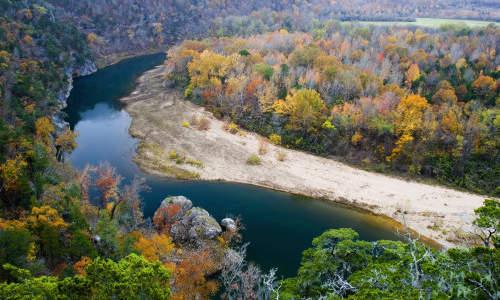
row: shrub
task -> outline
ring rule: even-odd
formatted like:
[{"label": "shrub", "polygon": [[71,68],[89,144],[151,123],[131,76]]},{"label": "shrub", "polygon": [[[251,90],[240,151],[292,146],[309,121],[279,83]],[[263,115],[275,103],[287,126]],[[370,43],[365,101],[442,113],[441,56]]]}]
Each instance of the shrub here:
[{"label": "shrub", "polygon": [[191,120],[191,122],[190,123],[195,126],[199,125],[200,122],[198,116],[199,115],[193,114]]},{"label": "shrub", "polygon": [[210,127],[210,122],[206,117],[202,117],[199,122],[198,129],[199,130],[208,130]]},{"label": "shrub", "polygon": [[184,162],[183,158],[179,157],[176,159],[176,163],[178,164],[182,164]]},{"label": "shrub", "polygon": [[248,50],[244,49],[243,49],[239,51],[239,54],[242,56],[249,56],[250,54]]},{"label": "shrub", "polygon": [[170,151],[169,156],[170,159],[173,160],[177,159],[178,157],[178,153],[175,151]]},{"label": "shrub", "polygon": [[185,127],[189,127],[190,125],[190,123],[186,121],[184,122],[183,122],[182,126]]},{"label": "shrub", "polygon": [[259,141],[258,148],[258,153],[261,155],[265,155],[267,153],[268,149],[267,143],[265,138],[261,138]]},{"label": "shrub", "polygon": [[269,137],[270,142],[275,145],[281,145],[282,141],[282,139],[280,135],[275,134],[271,134]]},{"label": "shrub", "polygon": [[287,155],[285,151],[280,150],[280,151],[277,152],[277,160],[281,162],[285,161]]},{"label": "shrub", "polygon": [[250,165],[260,165],[262,161],[258,156],[254,154],[255,155],[251,155],[247,160],[246,163]]},{"label": "shrub", "polygon": [[240,131],[236,124],[234,122],[228,123],[227,122],[223,124],[223,130],[230,132],[231,134],[235,134],[239,132]]}]

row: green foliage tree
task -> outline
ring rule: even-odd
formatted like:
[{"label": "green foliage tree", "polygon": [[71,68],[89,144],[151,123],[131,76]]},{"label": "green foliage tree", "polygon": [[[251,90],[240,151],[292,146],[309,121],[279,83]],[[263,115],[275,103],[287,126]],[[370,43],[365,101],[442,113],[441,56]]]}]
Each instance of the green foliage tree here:
[{"label": "green foliage tree", "polygon": [[61,280],[55,277],[42,276],[34,279],[28,271],[19,269],[12,266],[4,266],[12,273],[17,274],[18,282],[12,283],[0,283],[0,298],[9,300],[32,299],[33,295],[38,299],[125,299],[129,300],[142,299],[170,299],[170,284],[171,272],[167,270],[158,262],[152,263],[139,256],[132,254],[117,262],[98,258],[90,263],[86,268],[86,276],[77,275],[73,277],[68,277]]},{"label": "green foliage tree", "polygon": [[[28,260],[28,256],[33,242],[30,233],[24,229],[13,230],[5,229],[0,229],[0,266],[6,264],[10,264],[16,267],[22,268],[26,267]],[[12,280],[9,272],[4,269],[0,269],[0,281],[8,281]]]},{"label": "green foliage tree", "polygon": [[476,247],[471,249],[455,248],[440,251],[431,249],[410,237],[408,233],[404,236],[407,242],[382,240],[374,242],[361,241],[358,234],[351,229],[339,229],[329,230],[313,240],[313,247],[304,251],[300,267],[296,277],[286,279],[281,282],[280,299],[319,299],[323,298],[332,299],[344,298],[355,299],[447,299],[498,299],[500,295],[499,287],[500,279],[500,251],[497,247],[498,243],[499,205],[498,200],[486,200],[484,206],[476,210],[478,218],[473,222],[488,232],[486,236],[482,236],[483,241],[487,238],[495,244],[485,243],[485,247]]}]

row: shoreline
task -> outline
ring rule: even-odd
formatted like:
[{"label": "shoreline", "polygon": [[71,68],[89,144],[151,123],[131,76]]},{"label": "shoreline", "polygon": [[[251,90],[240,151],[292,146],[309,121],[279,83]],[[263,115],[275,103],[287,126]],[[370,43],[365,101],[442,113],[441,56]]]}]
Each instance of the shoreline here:
[{"label": "shoreline", "polygon": [[[142,170],[148,173],[164,177],[178,177],[186,179],[233,182],[253,185],[317,199],[342,205],[385,218],[392,228],[400,229],[404,227],[401,221],[403,213],[409,228],[426,243],[434,247],[451,247],[459,245],[463,242],[456,235],[471,232],[475,208],[480,207],[487,196],[476,195],[439,186],[430,185],[365,171],[331,159],[281,147],[266,143],[267,152],[258,156],[262,159],[262,165],[252,166],[245,163],[250,154],[257,154],[261,137],[256,134],[241,130],[244,134],[232,134],[222,129],[223,122],[214,118],[212,114],[184,99],[178,91],[166,89],[163,85],[163,65],[151,70],[146,72],[139,78],[136,89],[128,96],[121,99],[126,105],[125,109],[132,116],[132,123],[129,129],[131,135],[141,140],[134,160]],[[183,123],[191,121],[193,115],[197,117],[204,117],[210,121],[210,130],[200,131],[191,124],[183,127]],[[282,162],[277,160],[276,156],[279,151],[286,153],[286,159]],[[189,160],[204,163],[204,168],[184,162]],[[172,152],[183,158],[180,163],[176,163],[172,156]]]}]

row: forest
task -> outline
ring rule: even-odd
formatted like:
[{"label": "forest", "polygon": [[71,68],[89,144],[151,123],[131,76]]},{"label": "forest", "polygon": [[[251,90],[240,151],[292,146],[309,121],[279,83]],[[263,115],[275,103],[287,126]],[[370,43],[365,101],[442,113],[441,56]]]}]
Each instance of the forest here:
[{"label": "forest", "polygon": [[[404,3],[388,0],[375,4],[371,1],[198,1],[152,0],[144,1],[0,0],[0,298],[8,299],[210,299],[216,295],[226,299],[450,298],[499,299],[500,257],[499,247],[500,205],[498,200],[500,181],[500,48],[500,27],[493,25],[477,29],[453,25],[435,29],[363,26],[339,22],[343,20],[410,20],[415,17],[450,17],[495,20],[500,18],[498,3],[489,0],[464,3],[425,1]],[[305,250],[296,278],[278,278],[275,270],[264,270],[245,260],[246,245],[237,227],[196,241],[177,240],[173,231],[182,216],[200,208],[186,208],[169,198],[150,220],[143,217],[140,193],[147,188],[139,177],[126,185],[113,167],[105,163],[76,171],[65,159],[76,147],[77,133],[70,130],[61,115],[73,76],[92,74],[99,59],[120,52],[136,54],[177,44],[168,50],[165,79],[170,87],[182,88],[186,98],[209,108],[214,114],[277,141],[287,147],[336,158],[378,172],[418,178],[492,196],[476,213],[476,233],[464,235],[464,248],[434,250],[402,232],[402,241],[362,241],[352,229],[329,230],[312,241],[312,248]]]},{"label": "forest", "polygon": [[315,28],[311,33],[290,33],[285,30],[245,38],[227,38],[187,41],[169,50],[165,76],[171,85],[185,88],[185,96],[210,108],[220,118],[229,118],[242,126],[265,136],[279,135],[284,146],[324,155],[332,155],[380,172],[396,171],[401,173],[433,178],[439,182],[477,192],[495,194],[500,183],[500,156],[498,92],[500,73],[497,51],[500,32],[495,26],[475,31],[450,27],[437,31],[419,29],[364,27],[331,22]]}]

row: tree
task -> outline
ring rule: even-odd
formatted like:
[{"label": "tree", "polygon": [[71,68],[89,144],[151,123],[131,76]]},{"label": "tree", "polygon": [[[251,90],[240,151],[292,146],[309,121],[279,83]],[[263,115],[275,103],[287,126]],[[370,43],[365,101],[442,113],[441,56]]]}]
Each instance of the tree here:
[{"label": "tree", "polygon": [[191,83],[198,87],[221,88],[222,84],[222,80],[226,75],[231,65],[231,61],[228,57],[205,50],[199,57],[188,63],[188,69],[191,79]]},{"label": "tree", "polygon": [[86,257],[94,258],[98,255],[89,237],[89,234],[80,230],[76,230],[73,234],[73,236],[70,242],[69,253],[75,260],[85,256]]},{"label": "tree", "polygon": [[261,63],[254,66],[257,72],[263,76],[264,80],[269,81],[274,73],[274,71],[273,67],[263,63]]},{"label": "tree", "polygon": [[495,81],[492,77],[488,76],[481,75],[472,83],[472,87],[473,91],[485,101],[489,99],[493,96],[495,95],[496,86],[496,82]]},{"label": "tree", "polygon": [[62,242],[63,238],[60,231],[66,229],[69,225],[62,218],[57,210],[47,206],[42,206],[40,207],[33,207],[30,216],[27,217],[26,222],[26,226],[33,235],[38,246],[39,250],[39,255],[47,258],[50,264],[54,266],[56,262],[62,260],[62,255],[65,251],[65,249]]},{"label": "tree", "polygon": [[411,87],[413,82],[420,78],[420,70],[417,64],[412,64],[409,68],[406,73],[407,82],[411,89]]},{"label": "tree", "polygon": [[325,298],[332,299],[346,298],[351,299],[442,299],[455,298],[474,299],[497,299],[500,295],[498,288],[499,279],[497,275],[500,270],[500,250],[481,247],[471,249],[457,248],[439,251],[431,249],[410,237],[408,230],[404,236],[407,242],[381,240],[372,242],[358,240],[358,234],[351,229],[336,229],[327,231],[313,240],[313,247],[304,251],[300,267],[296,277],[288,278],[281,282],[280,299],[293,299],[308,298],[321,299]]},{"label": "tree", "polygon": [[191,299],[210,299],[210,296],[215,294],[218,288],[217,282],[214,280],[208,280],[206,276],[213,273],[216,267],[215,263],[210,255],[207,251],[200,250],[189,254],[181,260],[174,270],[174,290],[172,298],[174,300]]},{"label": "tree", "polygon": [[54,128],[50,120],[46,117],[41,117],[36,121],[35,125],[37,138],[47,147],[51,145],[51,139],[50,141],[51,136],[54,131]]},{"label": "tree", "polygon": [[138,232],[139,236],[134,244],[135,248],[141,251],[141,255],[148,260],[152,262],[157,261],[166,262],[167,259],[174,250],[174,245],[171,238],[165,234],[154,234],[152,238],[147,238],[142,236],[142,233]]},{"label": "tree", "polygon": [[[0,283],[0,298],[9,300],[32,299],[34,295],[40,299],[82,300],[87,299],[117,299],[136,300],[143,299],[166,300],[171,298],[170,284],[171,272],[165,269],[159,262],[151,263],[139,256],[132,254],[116,262],[98,258],[87,265],[84,269],[85,275],[77,275],[73,277],[68,277],[60,280],[56,277],[44,276],[33,278],[30,272],[10,266],[9,270],[19,276],[16,283]],[[87,262],[82,260],[82,266]]]},{"label": "tree", "polygon": [[432,103],[435,104],[439,104],[437,105],[444,103],[452,104],[456,103],[458,99],[453,89],[440,89],[433,95],[432,99]]},{"label": "tree", "polygon": [[111,219],[105,211],[101,211],[101,215],[99,220],[97,224],[96,232],[98,235],[97,249],[98,249],[100,255],[107,258],[112,258],[116,257],[118,249],[118,237],[117,226],[116,221]]},{"label": "tree", "polygon": [[0,192],[5,192],[14,191],[18,189],[22,183],[22,181],[24,170],[27,166],[27,162],[19,155],[14,159],[9,159],[4,163],[0,165],[0,180],[1,184],[0,188]]},{"label": "tree", "polygon": [[429,105],[426,99],[418,95],[409,95],[401,100],[397,107],[398,116],[396,120],[396,133],[400,135],[395,147],[389,157],[387,157],[387,161],[391,161],[395,159],[407,157],[406,158],[412,157],[412,153],[414,153],[411,148],[408,148],[414,141],[419,139],[423,133],[423,118],[425,110],[429,107]]},{"label": "tree", "polygon": [[120,199],[118,195],[118,188],[121,182],[122,178],[121,176],[116,174],[116,170],[108,163],[100,163],[96,170],[98,177],[96,178],[95,183],[101,195],[100,200],[100,204],[102,209],[106,208],[106,202],[113,199],[116,203]]},{"label": "tree", "polygon": [[85,269],[87,275],[86,277],[89,282],[94,294],[92,298],[99,299],[169,299],[171,294],[169,286],[171,272],[165,269],[160,262],[151,263],[142,257],[132,254],[116,262],[99,258],[90,263]]},{"label": "tree", "polygon": [[74,138],[78,136],[78,134],[76,134],[67,127],[64,133],[57,137],[54,144],[55,144],[56,148],[56,157],[58,161],[64,161],[64,154],[67,153],[71,153],[77,146],[77,145]]},{"label": "tree", "polygon": [[[17,267],[22,268],[26,267],[33,245],[33,241],[29,232],[24,229],[0,229],[0,266],[8,263]],[[10,281],[13,279],[7,271],[0,267],[0,277],[0,281]]]},{"label": "tree", "polygon": [[493,199],[486,199],[483,206],[479,208],[474,211],[477,216],[479,217],[474,220],[473,224],[479,227],[479,233],[475,234],[482,240],[485,247],[489,248],[493,246],[498,249],[500,249],[500,206],[500,201]]},{"label": "tree", "polygon": [[319,93],[314,90],[303,89],[296,92],[292,96],[287,96],[286,101],[279,100],[273,105],[276,112],[289,115],[289,123],[295,130],[306,130],[313,126],[317,126],[323,123],[321,119],[326,108],[325,104],[321,98]]}]

